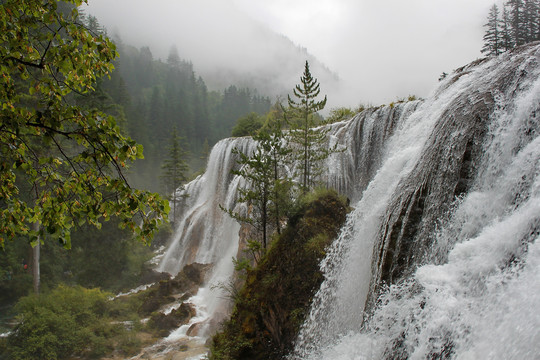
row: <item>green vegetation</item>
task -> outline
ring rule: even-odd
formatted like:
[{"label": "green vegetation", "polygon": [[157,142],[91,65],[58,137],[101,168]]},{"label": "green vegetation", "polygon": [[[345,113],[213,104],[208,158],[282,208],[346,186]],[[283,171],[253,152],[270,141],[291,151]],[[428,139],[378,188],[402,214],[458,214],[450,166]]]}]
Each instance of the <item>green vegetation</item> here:
[{"label": "green vegetation", "polygon": [[[113,292],[123,291],[139,285],[151,273],[146,263],[153,254],[150,247],[145,246],[134,238],[129,230],[118,228],[119,220],[113,219],[103,224],[100,230],[88,225],[74,231],[72,235],[72,247],[69,251],[59,244],[54,242],[46,242],[41,247],[41,289],[44,294],[61,283],[73,285],[78,284],[85,287],[98,287]],[[19,297],[27,295],[32,288],[32,272],[28,269],[24,269],[24,263],[30,264],[29,245],[23,239],[6,244],[5,251],[0,251],[0,268],[2,272],[0,279],[0,305],[6,305],[15,302]],[[156,236],[154,242],[158,245],[167,234],[168,228],[164,227]]]},{"label": "green vegetation", "polygon": [[186,161],[188,153],[184,151],[180,144],[181,139],[179,137],[175,126],[172,133],[168,150],[168,157],[163,162],[161,179],[165,186],[166,193],[169,194],[169,202],[172,203],[172,223],[175,224],[177,215],[177,206],[181,197],[178,193],[179,190],[183,189],[183,185],[187,180],[187,175],[189,168]]},{"label": "green vegetation", "polygon": [[224,323],[222,329],[212,339],[209,358],[213,360],[222,359],[278,359],[287,354],[290,349],[309,308],[310,303],[323,278],[319,268],[319,263],[344,221],[348,210],[346,200],[338,196],[334,191],[322,190],[305,196],[282,233],[272,244],[255,268],[247,267],[244,285],[235,296],[235,304],[231,318]]},{"label": "green vegetation", "polygon": [[[326,133],[312,128],[321,122],[317,113],[327,101],[316,102],[320,88],[307,69],[286,111],[253,90],[231,86],[221,92],[208,91],[202,78],[195,75],[192,64],[180,59],[174,47],[165,62],[154,59],[148,47],[136,49],[118,40],[113,44],[95,18],[82,16],[77,9],[85,0],[54,1],[5,0],[0,7],[0,67],[3,73],[0,82],[0,247],[0,303],[5,320],[15,326],[8,339],[0,339],[0,350],[10,359],[43,359],[98,358],[112,352],[129,356],[143,345],[134,332],[143,329],[152,337],[161,336],[193,315],[193,309],[185,305],[165,316],[156,310],[180,292],[193,293],[202,280],[205,268],[189,268],[176,279],[162,281],[141,294],[110,300],[111,294],[160,279],[145,263],[152,255],[149,243],[155,234],[154,245],[163,244],[171,232],[170,224],[162,224],[169,211],[169,202],[157,194],[130,186],[173,195],[189,177],[187,153],[198,154],[188,159],[192,170],[205,166],[211,144],[232,132],[236,136],[253,135],[259,144],[254,154],[241,157],[241,174],[256,191],[244,189],[241,198],[251,210],[249,220],[261,235],[247,241],[261,262],[259,271],[243,258],[238,261],[252,278],[262,271],[267,293],[276,286],[281,272],[292,271],[296,279],[284,281],[278,293],[295,289],[290,295],[310,295],[320,277],[298,267],[281,268],[274,275],[267,267],[282,255],[287,267],[297,259],[314,268],[338,227],[328,221],[341,221],[344,208],[333,194],[323,194],[308,205],[301,201],[293,202],[294,187],[284,168],[291,151],[282,128],[286,117],[293,126],[292,133],[304,134],[307,142],[290,137],[302,151],[298,153],[309,166],[303,172],[303,196],[316,184],[317,163],[329,155],[321,146]],[[281,307],[280,319],[271,332],[276,349],[283,349],[300,323],[306,299],[300,304],[292,300]],[[271,233],[279,234],[292,213],[291,228],[270,246]],[[171,200],[174,223],[178,198],[174,194]],[[138,318],[149,317],[148,325],[141,325]],[[33,284],[39,295],[28,296]],[[170,142],[169,152],[163,151],[163,144]],[[315,277],[303,283],[299,276]],[[285,252],[289,245],[296,253]]]},{"label": "green vegetation", "polygon": [[349,119],[351,118],[359,112],[356,112],[350,108],[342,107],[339,108],[335,108],[330,110],[330,114],[329,115],[325,120],[325,124],[330,124]]},{"label": "green vegetation", "polygon": [[319,128],[315,128],[315,114],[324,108],[327,100],[326,96],[320,101],[316,100],[320,93],[320,86],[316,79],[311,76],[308,62],[306,60],[303,76],[300,77],[301,83],[293,88],[294,100],[288,95],[288,108],[285,114],[287,120],[291,126],[291,130],[288,134],[288,141],[294,154],[294,158],[301,164],[297,170],[297,175],[300,179],[300,190],[304,194],[310,191],[316,184],[318,177],[322,172],[321,163],[324,160],[332,153],[337,151],[337,147],[329,147],[326,139],[329,129]]},{"label": "green vegetation", "polygon": [[287,175],[284,165],[287,156],[290,152],[285,143],[285,138],[281,126],[281,122],[278,118],[253,137],[258,144],[253,153],[247,155],[236,149],[232,150],[238,157],[239,169],[232,173],[245,178],[245,186],[238,188],[238,202],[245,203],[249,210],[247,214],[239,213],[229,209],[224,209],[232,217],[240,222],[251,225],[255,229],[256,239],[249,239],[248,244],[256,259],[260,257],[260,252],[266,250],[269,236],[272,230],[280,232],[282,222],[286,213],[285,209],[291,204],[290,193],[292,186],[292,181]]},{"label": "green vegetation", "polygon": [[116,40],[120,57],[115,63],[117,69],[110,81],[103,84],[106,89],[117,102],[121,101],[127,118],[127,133],[143,145],[145,158],[135,163],[129,175],[134,184],[143,188],[166,193],[155,175],[161,172],[160,166],[168,155],[163,150],[163,144],[168,143],[173,127],[178,128],[178,136],[187,140],[181,146],[192,155],[189,160],[190,168],[196,172],[206,165],[205,152],[220,139],[230,136],[233,127],[238,119],[250,113],[263,114],[267,112],[271,104],[268,98],[257,94],[256,90],[236,87],[232,85],[221,91],[209,91],[203,79],[195,73],[192,63],[181,59],[173,46],[166,61],[156,60],[148,47],[138,49],[123,43],[120,39]]},{"label": "green vegetation", "polygon": [[39,296],[34,295],[22,298],[15,307],[19,315],[16,318],[17,324],[7,342],[7,351],[10,359],[16,360],[47,359],[68,359],[74,356],[82,356],[86,358],[98,358],[112,350],[116,343],[121,343],[126,351],[133,345],[127,346],[128,332],[122,324],[115,323],[110,316],[110,302],[107,298],[111,295],[96,289],[85,289],[81,287],[75,287],[59,286],[47,295]]},{"label": "green vegetation", "polygon": [[[117,55],[114,45],[103,35],[91,33],[78,19],[78,12],[75,7],[66,15],[55,1],[40,2],[6,0],[0,8],[2,27],[0,34],[1,103],[0,154],[0,246],[4,247],[4,241],[25,235],[34,245],[47,233],[49,238],[55,239],[70,247],[72,228],[86,223],[101,227],[101,219],[108,220],[114,215],[120,219],[122,226],[129,228],[143,240],[149,240],[168,211],[168,204],[156,194],[134,189],[127,184],[124,173],[127,164],[142,156],[142,147],[122,134],[114,118],[94,108],[75,105],[72,93],[84,94],[93,90],[97,79],[110,73],[113,68],[112,61]],[[74,0],[67,3],[80,5],[81,1]]]},{"label": "green vegetation", "polygon": [[264,124],[263,121],[263,117],[256,113],[252,112],[245,116],[238,119],[235,125],[232,130],[231,135],[234,137],[251,136],[256,135],[258,131],[262,128]]}]

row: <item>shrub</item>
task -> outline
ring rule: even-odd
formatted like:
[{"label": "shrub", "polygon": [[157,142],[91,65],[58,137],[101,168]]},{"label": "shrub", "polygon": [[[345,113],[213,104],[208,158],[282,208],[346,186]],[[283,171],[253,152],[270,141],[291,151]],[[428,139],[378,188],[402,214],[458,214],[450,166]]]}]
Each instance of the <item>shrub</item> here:
[{"label": "shrub", "polygon": [[97,289],[86,289],[79,286],[71,287],[61,285],[48,294],[40,296],[33,295],[21,298],[14,308],[18,314],[16,318],[18,323],[8,339],[7,349],[13,360],[39,359],[48,360],[66,359],[76,355],[86,355],[92,357],[98,357],[111,350],[113,346],[106,340],[124,331],[122,326],[112,324],[108,317],[108,300],[109,294]]}]

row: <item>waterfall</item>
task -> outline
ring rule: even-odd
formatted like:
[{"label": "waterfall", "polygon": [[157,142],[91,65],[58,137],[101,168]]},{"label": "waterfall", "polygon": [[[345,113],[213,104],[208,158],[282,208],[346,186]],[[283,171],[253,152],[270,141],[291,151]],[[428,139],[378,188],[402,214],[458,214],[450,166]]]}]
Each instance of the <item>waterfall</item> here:
[{"label": "waterfall", "polygon": [[[537,241],[540,231],[540,48],[537,42],[493,58],[481,59],[455,71],[425,100],[400,103],[365,110],[351,119],[330,125],[329,142],[345,149],[326,159],[324,179],[327,185],[348,196],[354,209],[321,264],[325,279],[313,300],[311,310],[301,330],[291,359],[533,359],[540,353],[540,249]],[[179,222],[158,268],[174,275],[191,262],[214,264],[209,278],[197,296],[208,317],[217,321],[226,315],[226,300],[212,286],[230,281],[233,274],[232,258],[239,252],[239,225],[218,207],[237,208],[236,190],[243,179],[231,174],[237,159],[231,151],[234,147],[248,155],[255,147],[254,141],[248,137],[222,140],[212,149],[206,172],[184,187]]]},{"label": "waterfall", "polygon": [[[540,233],[540,47],[536,43],[495,58],[483,59],[457,70],[443,81],[431,96],[392,126],[382,144],[375,143],[378,155],[367,161],[373,164],[372,168],[355,165],[352,170],[341,164],[345,180],[332,180],[350,193],[354,209],[321,266],[326,278],[314,299],[309,316],[301,330],[292,359],[535,359],[540,353],[540,246],[537,241]],[[349,148],[351,158],[374,155],[359,154]]]},{"label": "waterfall", "polygon": [[[205,173],[186,185],[180,194],[178,224],[157,269],[175,275],[186,265],[195,262],[214,265],[207,282],[194,300],[199,308],[204,309],[205,317],[215,324],[227,315],[227,296],[219,289],[219,285],[227,285],[232,278],[234,270],[232,258],[238,256],[240,225],[218,206],[238,210],[242,204],[237,204],[237,187],[243,186],[241,177],[231,174],[232,169],[237,169],[237,156],[231,152],[235,148],[246,154],[252,153],[257,144],[249,137],[223,139],[212,148]],[[335,188],[352,199],[365,188],[376,171],[384,156],[385,144],[399,123],[412,114],[420,102],[415,101],[384,107],[369,109],[350,120],[330,125],[329,142],[338,143],[345,151],[332,154],[324,167],[330,169],[323,180],[331,187]],[[356,172],[357,168],[366,169],[362,172]]]},{"label": "waterfall", "polygon": [[236,208],[241,205],[236,204],[236,188],[243,179],[230,173],[236,165],[236,156],[231,152],[235,148],[246,153],[252,151],[254,144],[250,138],[224,139],[215,145],[210,155],[205,173],[186,185],[185,189],[179,194],[182,201],[179,207],[179,219],[172,238],[156,270],[176,275],[186,265],[193,263],[213,264],[213,267],[204,286],[194,301],[204,313],[207,324],[211,321],[217,322],[227,315],[226,302],[226,294],[222,294],[221,286],[228,284],[232,277],[234,269],[232,258],[237,256],[240,225],[220,209],[220,205],[226,208]]}]

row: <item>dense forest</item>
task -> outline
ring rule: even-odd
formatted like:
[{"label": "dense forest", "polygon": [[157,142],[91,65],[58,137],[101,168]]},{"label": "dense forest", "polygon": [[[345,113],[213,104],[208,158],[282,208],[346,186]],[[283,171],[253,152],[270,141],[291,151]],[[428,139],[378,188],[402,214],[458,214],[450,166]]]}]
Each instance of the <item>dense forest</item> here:
[{"label": "dense forest", "polygon": [[115,102],[125,109],[127,133],[144,147],[145,159],[136,163],[132,170],[134,185],[156,191],[160,189],[159,180],[155,175],[160,173],[160,166],[166,157],[166,150],[173,128],[177,128],[182,141],[182,147],[190,153],[189,163],[194,172],[204,167],[205,155],[213,144],[219,139],[230,136],[231,131],[238,118],[251,112],[265,114],[270,108],[271,102],[269,98],[258,94],[254,89],[241,88],[231,85],[222,91],[209,91],[201,77],[196,75],[191,62],[179,58],[177,49],[172,47],[166,61],[154,59],[149,47],[136,48],[125,44],[118,40],[117,45],[120,56],[115,65],[117,69],[110,81],[105,81],[102,88],[113,97]]}]

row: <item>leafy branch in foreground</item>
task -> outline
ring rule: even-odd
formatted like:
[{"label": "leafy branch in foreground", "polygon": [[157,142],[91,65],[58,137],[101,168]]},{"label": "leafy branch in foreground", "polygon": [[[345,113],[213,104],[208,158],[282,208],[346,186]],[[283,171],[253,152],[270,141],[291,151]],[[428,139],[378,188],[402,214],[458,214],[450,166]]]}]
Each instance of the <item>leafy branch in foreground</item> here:
[{"label": "leafy branch in foreground", "polygon": [[[74,94],[85,94],[93,90],[96,81],[113,70],[112,60],[118,55],[113,44],[103,35],[90,32],[79,17],[77,6],[87,1],[71,0],[61,3],[55,1],[5,0],[0,7],[0,101],[0,224],[0,244],[19,235],[27,236],[35,243],[38,237],[46,233],[62,242],[66,248],[70,248],[70,234],[73,227],[87,223],[100,227],[100,220],[118,216],[123,227],[128,227],[142,240],[149,241],[168,210],[168,203],[155,194],[134,189],[129,186],[123,173],[130,162],[142,156],[142,147],[122,134],[114,118],[94,109],[87,109],[74,105]],[[68,3],[70,11],[59,11]]]}]

